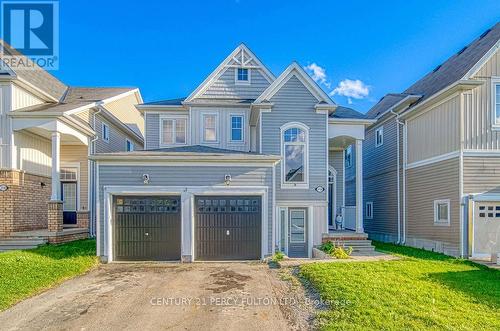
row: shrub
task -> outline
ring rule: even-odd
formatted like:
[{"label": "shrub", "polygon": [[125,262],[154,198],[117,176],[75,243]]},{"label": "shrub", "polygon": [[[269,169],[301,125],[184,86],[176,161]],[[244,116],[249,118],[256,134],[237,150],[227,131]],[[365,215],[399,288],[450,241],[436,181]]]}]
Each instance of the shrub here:
[{"label": "shrub", "polygon": [[282,260],[283,260],[284,256],[284,253],[280,251],[279,251],[275,253],[272,259],[274,262],[278,262]]},{"label": "shrub", "polygon": [[333,256],[338,259],[348,259],[349,257],[352,253],[352,247],[350,247],[346,249],[339,243],[336,244],[331,241],[327,241],[329,242],[322,243],[319,247],[319,249],[328,254]]}]

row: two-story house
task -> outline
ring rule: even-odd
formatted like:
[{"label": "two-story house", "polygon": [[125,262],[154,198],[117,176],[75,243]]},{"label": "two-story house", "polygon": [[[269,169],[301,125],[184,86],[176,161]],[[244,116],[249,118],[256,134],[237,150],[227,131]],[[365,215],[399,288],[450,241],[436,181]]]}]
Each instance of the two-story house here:
[{"label": "two-story house", "polygon": [[[261,259],[279,250],[292,257],[310,257],[313,245],[320,244],[335,214],[344,212],[344,149],[351,144],[362,145],[365,127],[373,122],[354,110],[337,106],[297,63],[292,63],[277,77],[244,45],[240,45],[186,98],[146,103],[136,106],[145,117],[145,150],[126,153],[108,153],[93,156],[98,168],[98,198],[97,245],[98,253],[105,261],[128,260],[200,260]],[[363,237],[362,198],[362,175],[356,183],[357,201],[350,227]],[[362,162],[358,162],[357,173],[362,174]],[[358,154],[350,157],[361,159],[360,148]]]},{"label": "two-story house", "polygon": [[0,250],[27,247],[48,241],[59,242],[83,238],[94,234],[95,204],[94,191],[95,171],[94,162],[89,160],[88,156],[99,152],[129,151],[143,148],[144,119],[142,115],[134,106],[142,101],[138,88],[85,88],[68,86],[0,40],[1,51],[0,84]]},{"label": "two-story house", "polygon": [[500,57],[499,53],[500,23],[498,23],[403,92],[386,95],[367,113],[367,117],[377,121],[366,130],[366,140],[363,147],[364,177],[365,229],[373,239],[395,242],[457,256],[485,258],[500,253],[500,134]]}]

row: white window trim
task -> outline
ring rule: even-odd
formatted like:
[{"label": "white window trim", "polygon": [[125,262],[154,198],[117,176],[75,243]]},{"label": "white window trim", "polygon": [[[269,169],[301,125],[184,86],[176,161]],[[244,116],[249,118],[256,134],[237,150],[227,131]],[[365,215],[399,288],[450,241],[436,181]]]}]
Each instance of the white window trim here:
[{"label": "white window trim", "polygon": [[[159,117],[159,144],[160,148],[164,147],[177,146],[184,146],[189,144],[190,130],[190,122],[188,118],[188,115],[164,115]],[[185,131],[186,136],[185,143],[177,143],[175,142],[176,134],[176,129],[175,120],[177,120],[178,119],[182,119],[186,121],[186,133]],[[173,141],[175,141],[171,144],[167,144],[163,143],[163,134],[164,136],[163,129],[163,121],[166,120],[172,120],[174,121],[173,128]]]},{"label": "white window trim", "polygon": [[496,86],[500,84],[500,77],[492,77],[491,80],[491,102],[492,122],[492,128],[495,130],[500,130],[500,122],[498,123],[497,124],[496,109]]},{"label": "white window trim", "polygon": [[[302,244],[307,242],[307,209],[304,209],[292,207],[288,209],[288,230],[290,238],[289,238],[288,242],[292,244]],[[291,231],[291,218],[292,212],[302,212],[304,219],[304,240],[300,241],[296,241],[292,240]]]},{"label": "white window trim", "polygon": [[[368,219],[373,219],[373,202],[366,202],[365,205],[365,218]],[[370,206],[371,215],[368,215],[368,206]]]},{"label": "white window trim", "polygon": [[126,138],[126,151],[128,151],[128,144],[130,144],[131,148],[130,152],[134,151],[135,149],[135,144],[130,139]]},{"label": "white window trim", "polygon": [[[102,140],[107,143],[111,142],[110,141],[110,129],[109,125],[103,122],[102,125],[102,132],[101,130],[102,136]],[[105,136],[105,128],[107,128],[107,139]]]},{"label": "white window trim", "polygon": [[[382,146],[384,142],[384,133],[383,126],[382,126],[378,128],[377,128],[375,132],[375,146],[378,147]],[[379,132],[381,137],[381,141],[382,142],[378,143],[378,138]]]},{"label": "white window trim", "polygon": [[[448,199],[443,199],[439,200],[434,200],[434,225],[437,226],[450,226],[450,221],[451,221],[450,217],[451,211],[450,204],[450,200]],[[447,220],[446,222],[440,221],[438,219],[438,205],[441,204],[447,204],[448,215],[447,216]]]},{"label": "white window trim", "polygon": [[[201,112],[201,123],[200,127],[201,129],[200,140],[205,144],[219,144],[220,142],[220,132],[219,113],[217,112]],[[205,138],[205,116],[209,115],[208,116],[214,115],[215,117],[216,140],[212,141],[206,141]]]},{"label": "white window trim", "polygon": [[[345,168],[351,168],[353,165],[353,150],[352,145],[349,145],[344,151],[344,160]],[[349,147],[350,149],[350,163],[347,163],[346,161]]]},{"label": "white window trim", "polygon": [[[61,162],[60,167],[63,168],[76,168],[77,170],[77,197],[76,206],[77,212],[81,210],[80,198],[81,200],[80,189],[81,182],[80,175],[80,162]],[[85,206],[87,207],[87,209],[83,211],[89,211],[89,206]],[[60,181],[63,182],[65,181]],[[88,200],[87,203],[88,205]]]},{"label": "white window trim", "polygon": [[[246,118],[245,113],[235,113],[233,112],[229,114],[228,137],[228,141],[232,144],[245,144],[246,134],[245,136],[246,126]],[[232,117],[242,117],[242,139],[240,140],[233,140],[232,137]]]},{"label": "white window trim", "polygon": [[[281,189],[309,189],[309,132],[310,128],[304,124],[299,122],[289,122],[280,127],[280,145],[282,161],[281,164]],[[284,132],[291,128],[299,128],[305,132],[305,142],[304,163],[305,167],[304,172],[304,182],[296,183],[289,183],[285,181],[285,160],[284,137]]]},{"label": "white window trim", "polygon": [[[251,83],[251,68],[240,66],[241,67],[236,67],[234,71],[235,79],[235,85],[250,85]],[[248,71],[248,80],[246,81],[242,81],[238,80],[238,69],[247,69]]]}]

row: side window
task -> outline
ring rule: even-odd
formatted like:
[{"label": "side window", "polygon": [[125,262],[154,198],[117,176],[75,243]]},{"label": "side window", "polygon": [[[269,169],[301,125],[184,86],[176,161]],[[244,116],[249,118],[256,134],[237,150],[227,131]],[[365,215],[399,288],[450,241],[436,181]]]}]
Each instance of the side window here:
[{"label": "side window", "polygon": [[284,161],[282,163],[282,184],[292,184],[292,187],[298,184],[307,184],[308,178],[308,164],[307,160],[308,156],[308,144],[307,140],[308,135],[306,130],[300,127],[285,128],[282,134],[282,156]]},{"label": "side window", "polygon": [[250,70],[247,68],[243,68],[239,67],[241,68],[237,68],[235,72],[235,84],[250,84],[250,78],[251,80],[250,74]]},{"label": "side window", "polygon": [[109,142],[110,138],[110,133],[108,124],[102,123],[102,137],[103,141],[108,142]]},{"label": "side window", "polygon": [[244,117],[241,115],[231,115],[230,118],[231,131],[230,140],[233,142],[242,142],[244,139]]},{"label": "side window", "polygon": [[376,130],[376,147],[382,146],[383,144],[383,127],[381,127]]},{"label": "side window", "polygon": [[345,151],[345,167],[347,168],[352,166],[352,145],[351,145],[347,147]]},{"label": "side window", "polygon": [[497,80],[493,80],[492,93],[492,107],[494,114],[493,113],[495,120],[493,125],[499,128],[500,128],[500,79],[495,79]]},{"label": "side window", "polygon": [[216,114],[204,114],[202,115],[203,123],[203,141],[206,142],[217,142],[218,140],[218,115]]},{"label": "side window", "polygon": [[161,145],[182,145],[186,144],[187,138],[187,118],[162,118],[160,121],[161,124],[160,127],[161,132],[160,137],[161,141]]},{"label": "side window", "polygon": [[434,224],[437,225],[450,225],[450,200],[435,200],[434,203]]},{"label": "side window", "polygon": [[134,146],[133,142],[128,139],[126,141],[126,151],[129,152],[134,151]]},{"label": "side window", "polygon": [[366,202],[365,207],[365,217],[368,219],[373,219],[373,202]]}]

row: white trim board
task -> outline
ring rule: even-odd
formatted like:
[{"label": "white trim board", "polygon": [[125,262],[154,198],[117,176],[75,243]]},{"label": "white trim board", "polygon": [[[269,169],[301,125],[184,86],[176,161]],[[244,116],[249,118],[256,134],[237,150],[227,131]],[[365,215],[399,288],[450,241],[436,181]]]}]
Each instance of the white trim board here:
[{"label": "white trim board", "polygon": [[457,150],[452,152],[440,155],[422,160],[413,162],[406,165],[406,169],[410,169],[414,168],[428,165],[447,160],[459,157],[461,152]]}]

